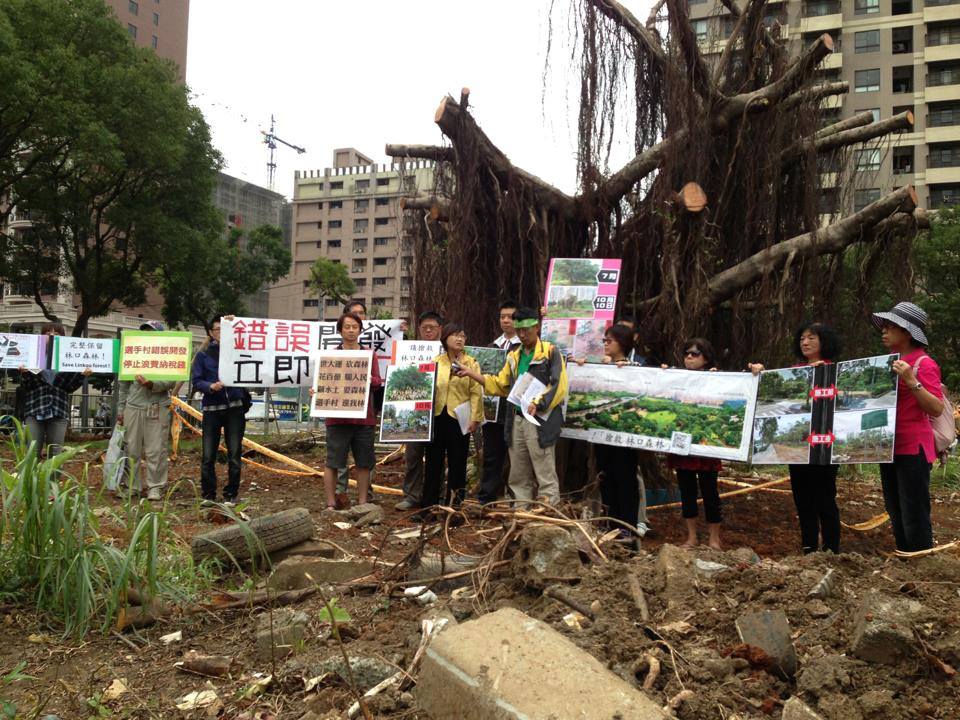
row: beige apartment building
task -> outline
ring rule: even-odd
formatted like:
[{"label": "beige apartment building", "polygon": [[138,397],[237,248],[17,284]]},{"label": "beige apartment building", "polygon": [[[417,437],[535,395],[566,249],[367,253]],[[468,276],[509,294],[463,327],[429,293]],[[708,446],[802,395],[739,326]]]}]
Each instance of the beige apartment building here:
[{"label": "beige apartment building", "polygon": [[406,163],[378,164],[352,147],[334,150],[332,168],[295,173],[292,226],[292,247],[293,263],[290,275],[270,289],[270,317],[290,319],[336,319],[342,310],[341,303],[326,297],[321,309],[318,296],[309,288],[310,270],[315,261],[322,257],[346,266],[357,288],[355,296],[365,302],[371,313],[376,306],[397,319],[410,313],[413,253],[412,240],[405,237],[400,197],[433,187],[433,161],[417,160]]},{"label": "beige apartment building", "polygon": [[179,67],[181,80],[186,78],[189,5],[189,0],[106,0],[106,4],[113,9],[119,22],[125,27],[137,46],[153,48],[160,57],[172,60]]},{"label": "beige apartment building", "polygon": [[[876,118],[886,118],[910,109],[915,117],[913,131],[890,136],[890,143],[858,149],[853,156],[857,190],[845,210],[859,209],[894,188],[909,184],[916,187],[922,206],[933,209],[960,203],[960,0],[789,0],[767,3],[767,25],[779,25],[780,38],[796,53],[826,32],[835,40],[835,52],[826,58],[819,71],[824,81],[848,81],[849,94],[827,98],[827,123],[870,110]],[[690,0],[690,18],[703,50],[708,56],[719,52],[735,24],[728,12],[711,0]],[[844,201],[825,192],[825,210]]]}]

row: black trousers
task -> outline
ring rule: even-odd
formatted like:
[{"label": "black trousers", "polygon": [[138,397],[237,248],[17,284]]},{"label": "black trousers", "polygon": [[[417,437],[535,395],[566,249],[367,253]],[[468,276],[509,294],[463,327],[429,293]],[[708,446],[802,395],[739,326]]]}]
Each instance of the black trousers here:
[{"label": "black trousers", "polygon": [[228,462],[228,480],[223,489],[224,500],[235,500],[239,493],[241,474],[241,453],[246,421],[243,407],[232,407],[227,409],[204,412],[202,422],[202,454],[201,477],[201,496],[207,500],[215,500],[217,491],[216,470],[216,462],[222,429],[227,452]]},{"label": "black trousers", "polygon": [[597,469],[602,473],[600,485],[601,498],[609,516],[633,527],[637,527],[639,504],[639,484],[637,478],[638,459],[636,450],[628,448],[597,444],[594,446]]},{"label": "black trousers", "polygon": [[692,519],[698,516],[697,500],[698,496],[698,486],[700,495],[703,499],[705,520],[709,523],[718,524],[722,519],[721,506],[717,482],[719,473],[714,470],[691,470],[677,468],[676,474],[681,495],[681,503],[682,517],[686,519]]},{"label": "black trousers", "polygon": [[904,551],[917,551],[931,548],[933,544],[931,516],[931,504],[929,491],[931,467],[922,450],[916,455],[895,455],[892,464],[880,464],[881,480],[886,511],[890,517],[897,549]]},{"label": "black trousers", "polygon": [[466,466],[469,448],[469,436],[462,433],[457,419],[450,417],[445,408],[440,415],[434,417],[433,438],[426,448],[425,457],[425,471],[421,507],[428,507],[439,504],[444,477],[444,460],[447,466],[447,486],[444,496],[445,502],[453,501],[456,505],[463,500],[466,484]]},{"label": "black trousers", "polygon": [[806,465],[790,464],[789,469],[792,492],[798,516],[801,534],[802,549],[805,554],[821,550],[839,553],[840,537],[840,517],[836,499],[836,481],[839,465]]},{"label": "black trousers", "polygon": [[483,505],[497,500],[503,494],[505,485],[504,478],[504,466],[508,453],[503,424],[499,423],[487,423],[482,426],[483,448],[483,470],[478,495],[478,499]]}]

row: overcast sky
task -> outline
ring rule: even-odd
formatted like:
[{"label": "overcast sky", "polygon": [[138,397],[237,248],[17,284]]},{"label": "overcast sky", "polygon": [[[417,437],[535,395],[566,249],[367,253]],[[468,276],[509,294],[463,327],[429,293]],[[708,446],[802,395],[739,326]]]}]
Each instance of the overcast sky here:
[{"label": "overcast sky", "polygon": [[[348,0],[191,0],[187,80],[213,131],[214,143],[224,155],[227,173],[266,186],[268,151],[258,130],[268,130],[271,112],[277,117],[276,135],[307,150],[303,156],[281,145],[277,154],[276,189],[291,198],[294,171],[330,167],[334,147],[355,147],[378,162],[387,162],[383,147],[387,142],[439,144],[443,137],[433,121],[434,110],[446,92],[458,97],[462,86],[470,87],[472,112],[486,133],[516,164],[567,191],[575,190],[574,147],[578,78],[570,77],[566,58],[554,52],[546,103],[543,98],[543,76],[550,0]],[[553,18],[555,43],[565,41],[568,0],[556,0]],[[628,0],[625,4],[643,18],[650,0]],[[625,158],[629,150],[624,143],[612,165]]]}]

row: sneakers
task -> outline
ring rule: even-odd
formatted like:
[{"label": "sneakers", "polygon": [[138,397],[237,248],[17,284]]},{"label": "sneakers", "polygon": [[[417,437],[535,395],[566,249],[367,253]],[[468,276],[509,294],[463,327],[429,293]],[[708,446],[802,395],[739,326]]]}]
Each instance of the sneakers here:
[{"label": "sneakers", "polygon": [[416,504],[410,500],[405,498],[395,504],[395,509],[401,511],[406,511],[415,508]]},{"label": "sneakers", "polygon": [[157,488],[149,488],[146,497],[148,501],[162,501],[162,494],[161,489]]},{"label": "sneakers", "polygon": [[240,501],[238,497],[232,497],[230,498],[224,498],[223,503],[222,503],[225,507],[232,508],[236,507]]}]

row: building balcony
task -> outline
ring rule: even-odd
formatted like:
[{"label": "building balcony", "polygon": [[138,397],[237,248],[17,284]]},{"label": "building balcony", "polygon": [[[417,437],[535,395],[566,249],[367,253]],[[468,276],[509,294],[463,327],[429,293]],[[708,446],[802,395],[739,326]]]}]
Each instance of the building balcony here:
[{"label": "building balcony", "polygon": [[843,59],[843,52],[834,52],[825,57],[820,68],[827,69],[838,69],[842,67]]},{"label": "building balcony", "polygon": [[924,22],[931,22],[949,20],[955,20],[960,14],[960,0],[926,0],[923,10],[923,18]]},{"label": "building balcony", "polygon": [[811,32],[817,32],[821,33],[833,30],[843,25],[843,17],[842,13],[838,12],[834,14],[811,16],[800,18],[799,31],[801,35]]},{"label": "building balcony", "polygon": [[950,84],[952,85],[927,86],[924,92],[925,98],[925,102],[938,102],[956,100],[960,100],[960,84]]},{"label": "building balcony", "polygon": [[[949,44],[933,46],[928,45],[924,49],[924,62],[928,62],[927,63],[960,59],[960,43]],[[955,12],[957,11],[957,6],[947,6],[953,7]]]},{"label": "building balcony", "polygon": [[824,98],[821,105],[822,108],[827,109],[839,108],[843,106],[844,95],[832,95]]},{"label": "building balcony", "polygon": [[925,172],[925,179],[927,184],[956,183],[960,183],[960,166],[955,166],[951,167],[928,167]]},{"label": "building balcony", "polygon": [[925,131],[925,142],[930,143],[953,142],[960,142],[960,125],[955,125],[932,127],[928,125]]}]

